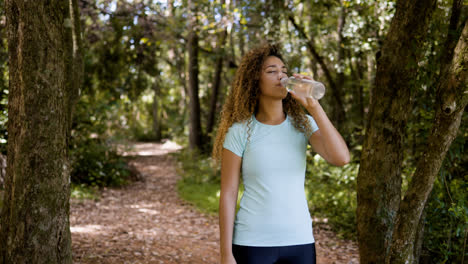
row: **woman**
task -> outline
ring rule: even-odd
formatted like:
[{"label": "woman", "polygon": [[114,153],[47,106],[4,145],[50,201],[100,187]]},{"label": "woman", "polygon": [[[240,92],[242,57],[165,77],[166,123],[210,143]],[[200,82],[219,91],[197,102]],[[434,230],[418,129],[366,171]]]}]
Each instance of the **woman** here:
[{"label": "woman", "polygon": [[[236,74],[231,91],[224,106],[213,151],[213,157],[221,163],[221,187],[219,211],[221,264],[268,264],[279,263],[308,264],[315,263],[315,247],[311,220],[304,191],[304,183],[306,163],[306,147],[309,142],[314,150],[330,163],[341,167],[349,162],[349,151],[343,139],[331,123],[317,100],[300,96],[293,92],[288,92],[280,83],[280,79],[287,76],[287,71],[277,47],[272,45],[266,45],[251,51],[245,55]],[[245,188],[238,213],[235,215],[238,190],[241,174]],[[312,79],[295,73],[296,78]],[[301,105],[306,109],[310,116],[302,110]]]}]

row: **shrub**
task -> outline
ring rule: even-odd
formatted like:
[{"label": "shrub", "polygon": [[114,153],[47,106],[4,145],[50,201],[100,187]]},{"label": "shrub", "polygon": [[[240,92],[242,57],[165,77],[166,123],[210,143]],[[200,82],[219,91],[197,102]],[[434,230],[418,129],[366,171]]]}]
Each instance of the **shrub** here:
[{"label": "shrub", "polygon": [[434,187],[425,209],[426,216],[422,254],[420,263],[462,263],[463,256],[466,261],[468,258],[468,254],[466,248],[466,244],[468,232],[468,156],[464,151],[468,136],[467,130],[461,129],[459,136],[452,144],[437,178],[434,184]]},{"label": "shrub", "polygon": [[84,94],[80,98],[75,108],[69,148],[70,160],[72,168],[71,175],[71,181],[75,184],[101,187],[106,186],[119,186],[125,184],[130,173],[125,159],[118,154],[116,147],[112,145],[112,137],[115,141],[118,137],[125,137],[124,134],[119,134],[114,131],[125,131],[128,129],[123,111],[122,103],[118,99],[107,93],[97,93],[93,96]]},{"label": "shrub", "polygon": [[97,139],[87,139],[75,145],[75,147],[70,150],[70,154],[72,165],[71,179],[73,183],[100,187],[107,186],[120,186],[125,184],[129,175],[129,171],[124,158],[120,157],[115,149],[103,142]]},{"label": "shrub", "polygon": [[[176,156],[178,162],[177,171],[181,178],[178,182],[178,191],[181,198],[196,206],[200,210],[206,213],[217,214],[218,210],[220,193],[220,169],[212,166],[212,158],[197,151],[192,151],[185,149],[173,154]],[[243,192],[243,185],[240,183],[237,205],[237,209]]]},{"label": "shrub", "polygon": [[178,162],[178,168],[177,170],[178,174],[182,176],[184,182],[196,183],[197,184],[209,183],[220,184],[220,169],[212,166],[213,165],[211,157],[194,150],[184,149],[173,154],[176,158]]},{"label": "shrub", "polygon": [[329,164],[317,154],[315,155],[308,155],[308,159],[306,173],[305,189],[312,217],[313,216],[324,218],[339,234],[346,238],[356,238],[356,208],[357,204],[356,195],[356,179],[359,168],[359,164],[355,163],[348,164],[343,167],[337,167]]}]

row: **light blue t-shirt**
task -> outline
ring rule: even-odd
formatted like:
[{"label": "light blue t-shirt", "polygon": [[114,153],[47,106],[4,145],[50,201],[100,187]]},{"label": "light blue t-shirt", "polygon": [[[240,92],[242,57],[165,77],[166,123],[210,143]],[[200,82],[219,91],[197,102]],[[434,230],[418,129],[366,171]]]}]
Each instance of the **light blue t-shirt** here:
[{"label": "light blue t-shirt", "polygon": [[[289,117],[279,125],[267,125],[259,122],[252,116],[250,138],[248,142],[248,132],[247,121],[233,124],[226,135],[223,147],[242,157],[242,177],[245,189],[240,203],[240,207],[234,223],[233,244],[248,246],[283,246],[313,243],[312,221],[309,212],[304,190],[304,185],[306,165],[306,150],[310,134],[306,135],[294,128]],[[312,117],[307,115],[312,129],[312,133],[318,130],[318,126]]]}]

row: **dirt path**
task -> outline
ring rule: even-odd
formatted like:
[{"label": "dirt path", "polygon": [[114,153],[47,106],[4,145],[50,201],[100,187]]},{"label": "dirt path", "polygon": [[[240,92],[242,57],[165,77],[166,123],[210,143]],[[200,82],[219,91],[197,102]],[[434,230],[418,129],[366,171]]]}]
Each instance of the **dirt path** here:
[{"label": "dirt path", "polygon": [[[160,263],[174,264],[178,263],[203,264],[213,264],[218,262],[218,226],[216,217],[204,215],[182,200],[177,196],[176,183],[178,178],[174,166],[174,159],[167,154],[177,150],[177,146],[169,141],[164,144],[142,143],[136,143],[132,152],[126,153],[136,157],[132,162],[142,174],[144,180],[119,189],[106,189],[102,191],[99,201],[84,200],[84,201],[72,200],[70,217],[72,237],[72,246],[74,263]],[[331,231],[318,227],[313,227],[317,245],[318,263],[358,263],[357,248],[353,242],[338,240]]]}]

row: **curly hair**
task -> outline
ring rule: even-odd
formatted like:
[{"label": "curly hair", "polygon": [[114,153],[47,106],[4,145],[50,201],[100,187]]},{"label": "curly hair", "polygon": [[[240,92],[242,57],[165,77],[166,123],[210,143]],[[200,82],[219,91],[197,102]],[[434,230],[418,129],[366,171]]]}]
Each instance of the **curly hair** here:
[{"label": "curly hair", "polygon": [[[265,60],[270,56],[274,56],[284,61],[279,51],[279,47],[275,45],[267,44],[250,51],[243,57],[234,79],[229,93],[222,110],[217,133],[212,152],[212,158],[217,162],[221,162],[221,155],[226,134],[231,126],[237,122],[247,121],[248,132],[250,135],[250,127],[252,120],[252,115],[256,114],[258,110],[258,103],[260,92],[259,84],[262,68]],[[308,121],[307,117],[300,104],[288,94],[283,101],[283,110],[291,119],[293,125],[297,130],[306,134],[311,133],[311,127]]]}]

